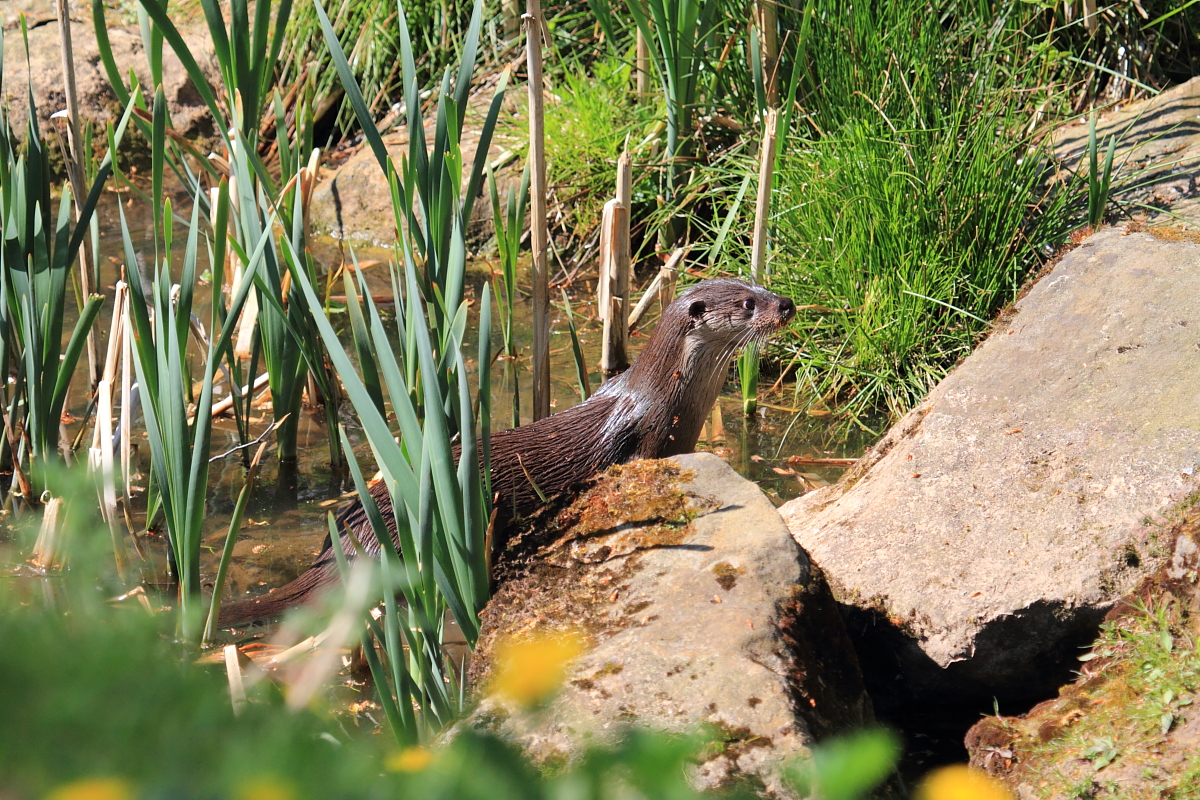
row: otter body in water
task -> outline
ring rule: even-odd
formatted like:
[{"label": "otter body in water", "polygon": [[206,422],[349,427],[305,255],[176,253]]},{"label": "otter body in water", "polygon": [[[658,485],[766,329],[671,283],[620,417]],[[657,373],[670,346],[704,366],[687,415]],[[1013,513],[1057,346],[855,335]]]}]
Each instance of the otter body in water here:
[{"label": "otter body in water", "polygon": [[[491,434],[492,487],[500,514],[527,512],[539,504],[538,491],[547,496],[557,494],[611,466],[637,458],[663,458],[693,451],[704,423],[726,379],[730,359],[741,347],[777,333],[795,314],[794,302],[756,286],[732,279],[707,280],[688,289],[666,309],[647,344],[629,370],[605,384],[588,401],[527,426]],[[303,601],[316,590],[339,580],[335,560],[329,543],[311,567],[295,581],[260,598],[226,604],[221,609],[220,624],[232,624],[275,614]],[[356,501],[339,515],[339,529],[352,530],[367,552],[378,556],[379,546],[361,503]],[[381,481],[370,490],[390,528],[395,522],[387,489]],[[352,556],[354,545],[343,532],[343,549]]]}]

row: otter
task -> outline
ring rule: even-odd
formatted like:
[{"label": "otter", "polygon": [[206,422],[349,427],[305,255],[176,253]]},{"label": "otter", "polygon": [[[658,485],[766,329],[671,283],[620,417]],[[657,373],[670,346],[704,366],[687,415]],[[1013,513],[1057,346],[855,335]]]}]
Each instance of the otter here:
[{"label": "otter", "polygon": [[[681,294],[664,312],[646,345],[628,370],[606,383],[586,402],[523,427],[491,434],[492,485],[498,515],[522,514],[538,507],[541,497],[559,494],[610,466],[639,458],[657,459],[692,452],[726,378],[730,361],[737,351],[751,342],[761,342],[782,329],[797,313],[793,301],[738,279],[715,279],[698,283]],[[222,605],[218,622],[226,626],[278,614],[339,579],[331,541],[327,539],[323,550],[309,569],[294,581],[259,598]],[[379,546],[362,503],[358,499],[341,512],[337,521],[344,551],[350,557],[356,552],[350,531],[367,552],[378,558]],[[386,486],[379,481],[371,486],[371,493],[396,542],[395,520]],[[503,548],[503,540],[497,535],[494,547]]]}]

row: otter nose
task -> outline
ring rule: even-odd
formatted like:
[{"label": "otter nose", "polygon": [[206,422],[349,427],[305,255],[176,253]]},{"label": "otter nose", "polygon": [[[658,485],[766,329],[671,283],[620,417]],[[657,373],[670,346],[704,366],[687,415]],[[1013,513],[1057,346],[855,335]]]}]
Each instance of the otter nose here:
[{"label": "otter nose", "polygon": [[791,318],[795,313],[795,303],[789,298],[781,298],[779,302],[779,310],[781,315],[785,320]]}]

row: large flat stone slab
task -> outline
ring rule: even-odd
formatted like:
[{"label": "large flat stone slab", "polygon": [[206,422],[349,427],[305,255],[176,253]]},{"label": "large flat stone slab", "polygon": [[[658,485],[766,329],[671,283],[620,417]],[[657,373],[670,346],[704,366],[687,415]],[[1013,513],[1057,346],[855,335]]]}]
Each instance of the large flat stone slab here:
[{"label": "large flat stone slab", "polygon": [[529,713],[486,698],[468,723],[488,727],[517,742],[539,762],[560,763],[586,741],[610,738],[630,725],[686,733],[706,724],[724,742],[697,766],[696,782],[710,788],[748,777],[772,794],[781,793],[780,764],[805,753],[815,738],[870,724],[873,717],[845,626],[818,570],[813,568],[764,494],[713,454],[696,454],[658,462],[638,462],[613,469],[551,524],[567,524],[561,542],[542,551],[531,574],[505,582],[484,614],[484,633],[473,659],[472,680],[486,691],[495,642],[536,632],[580,631],[587,640],[586,652],[571,668],[566,685],[546,712]]},{"label": "large flat stone slab", "polygon": [[1017,697],[1041,694],[1060,676],[1051,669],[1078,653],[1073,648],[1090,641],[1102,616],[1120,596],[1157,568],[1165,556],[1163,512],[1196,488],[1200,459],[1200,245],[1111,228],[1094,235],[1069,254],[1019,302],[1011,316],[880,443],[842,482],[786,504],[781,510],[795,537],[826,575],[856,634],[881,648],[861,655],[867,673],[876,665],[895,674],[897,685],[924,697]]}]

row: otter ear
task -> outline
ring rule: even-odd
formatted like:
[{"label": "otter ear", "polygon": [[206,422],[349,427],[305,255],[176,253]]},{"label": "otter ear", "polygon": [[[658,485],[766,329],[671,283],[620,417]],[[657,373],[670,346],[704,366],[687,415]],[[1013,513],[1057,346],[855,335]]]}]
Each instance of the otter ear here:
[{"label": "otter ear", "polygon": [[691,303],[689,307],[689,315],[693,318],[697,318],[704,314],[707,309],[706,304],[703,300],[696,300]]}]

